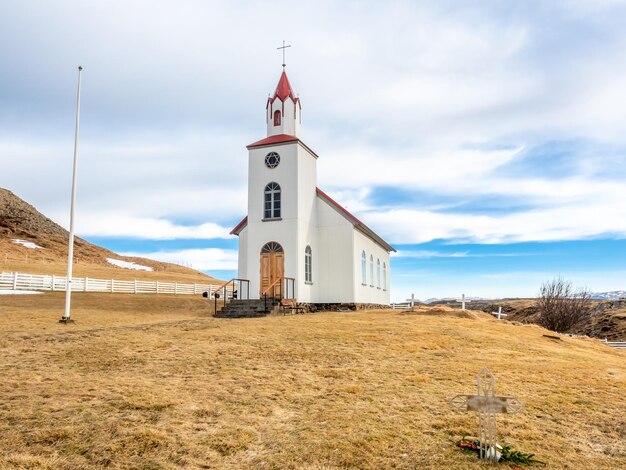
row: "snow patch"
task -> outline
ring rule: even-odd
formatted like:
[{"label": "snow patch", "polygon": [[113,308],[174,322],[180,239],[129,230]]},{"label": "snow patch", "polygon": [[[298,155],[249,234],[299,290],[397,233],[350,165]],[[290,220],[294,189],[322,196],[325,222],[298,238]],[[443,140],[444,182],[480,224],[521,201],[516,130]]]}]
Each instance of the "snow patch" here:
[{"label": "snow patch", "polygon": [[18,244],[30,249],[42,249],[44,248],[40,246],[33,242],[21,239],[12,239],[13,243]]},{"label": "snow patch", "polygon": [[107,258],[107,262],[116,266],[129,269],[149,271],[153,271],[153,268],[137,264],[137,263],[120,260],[115,259],[111,258]]},{"label": "snow patch", "polygon": [[618,300],[626,297],[626,290],[616,290],[618,291],[602,292],[595,292],[591,293],[591,298],[598,300]]},{"label": "snow patch", "polygon": [[22,290],[1,290],[0,288],[0,295],[27,295],[42,294],[43,292],[36,291]]}]

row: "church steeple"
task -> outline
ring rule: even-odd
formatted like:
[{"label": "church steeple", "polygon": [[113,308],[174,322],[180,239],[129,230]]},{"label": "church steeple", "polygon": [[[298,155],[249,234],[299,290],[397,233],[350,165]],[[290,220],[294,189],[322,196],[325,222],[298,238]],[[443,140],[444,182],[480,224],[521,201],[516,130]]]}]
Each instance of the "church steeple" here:
[{"label": "church steeple", "polygon": [[300,99],[294,93],[284,68],[273,96],[268,97],[266,108],[267,136],[283,134],[292,135],[298,137],[300,136],[301,110]]}]

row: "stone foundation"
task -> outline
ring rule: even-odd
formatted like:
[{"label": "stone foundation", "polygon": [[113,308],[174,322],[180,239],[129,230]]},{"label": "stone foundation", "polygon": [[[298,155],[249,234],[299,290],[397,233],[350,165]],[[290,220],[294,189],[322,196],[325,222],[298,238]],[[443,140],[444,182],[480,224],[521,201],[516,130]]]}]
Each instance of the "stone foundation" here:
[{"label": "stone foundation", "polygon": [[305,312],[310,313],[321,311],[345,312],[363,310],[368,310],[387,309],[391,307],[389,305],[362,303],[298,303],[298,306],[303,307]]}]

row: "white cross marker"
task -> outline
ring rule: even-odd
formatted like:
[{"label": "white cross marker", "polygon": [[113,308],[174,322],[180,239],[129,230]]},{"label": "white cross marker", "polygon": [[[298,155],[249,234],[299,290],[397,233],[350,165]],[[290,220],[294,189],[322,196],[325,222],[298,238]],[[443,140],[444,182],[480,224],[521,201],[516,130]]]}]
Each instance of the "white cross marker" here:
[{"label": "white cross marker", "polygon": [[522,403],[518,401],[515,397],[495,396],[495,379],[492,373],[488,369],[484,368],[477,376],[477,395],[456,395],[450,402],[452,406],[465,411],[473,411],[478,413],[479,417],[479,440],[480,444],[479,455],[481,459],[487,459],[498,462],[499,458],[497,449],[496,430],[496,413],[506,413],[511,414],[520,412],[523,408]]}]

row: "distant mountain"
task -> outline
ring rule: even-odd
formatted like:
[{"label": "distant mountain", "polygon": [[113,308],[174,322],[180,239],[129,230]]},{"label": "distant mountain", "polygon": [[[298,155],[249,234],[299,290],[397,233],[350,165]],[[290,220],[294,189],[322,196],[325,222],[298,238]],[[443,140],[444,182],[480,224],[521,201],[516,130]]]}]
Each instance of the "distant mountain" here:
[{"label": "distant mountain", "polygon": [[591,298],[598,300],[615,300],[622,299],[626,298],[626,290],[616,290],[618,291],[600,292],[595,292],[591,293]]},{"label": "distant mountain", "polygon": [[[461,296],[457,297],[435,298],[430,298],[422,302],[425,304],[440,303],[461,302]],[[465,301],[468,302],[475,301],[492,300],[487,298],[472,296],[466,296]]]},{"label": "distant mountain", "polygon": [[[595,300],[617,300],[626,298],[626,290],[616,290],[618,291],[598,292],[591,292],[591,298]],[[431,298],[421,302],[425,304],[442,303],[460,302],[462,297]],[[495,300],[506,300],[505,298],[499,299],[488,298],[472,296],[466,296],[466,302],[471,302]]]}]

